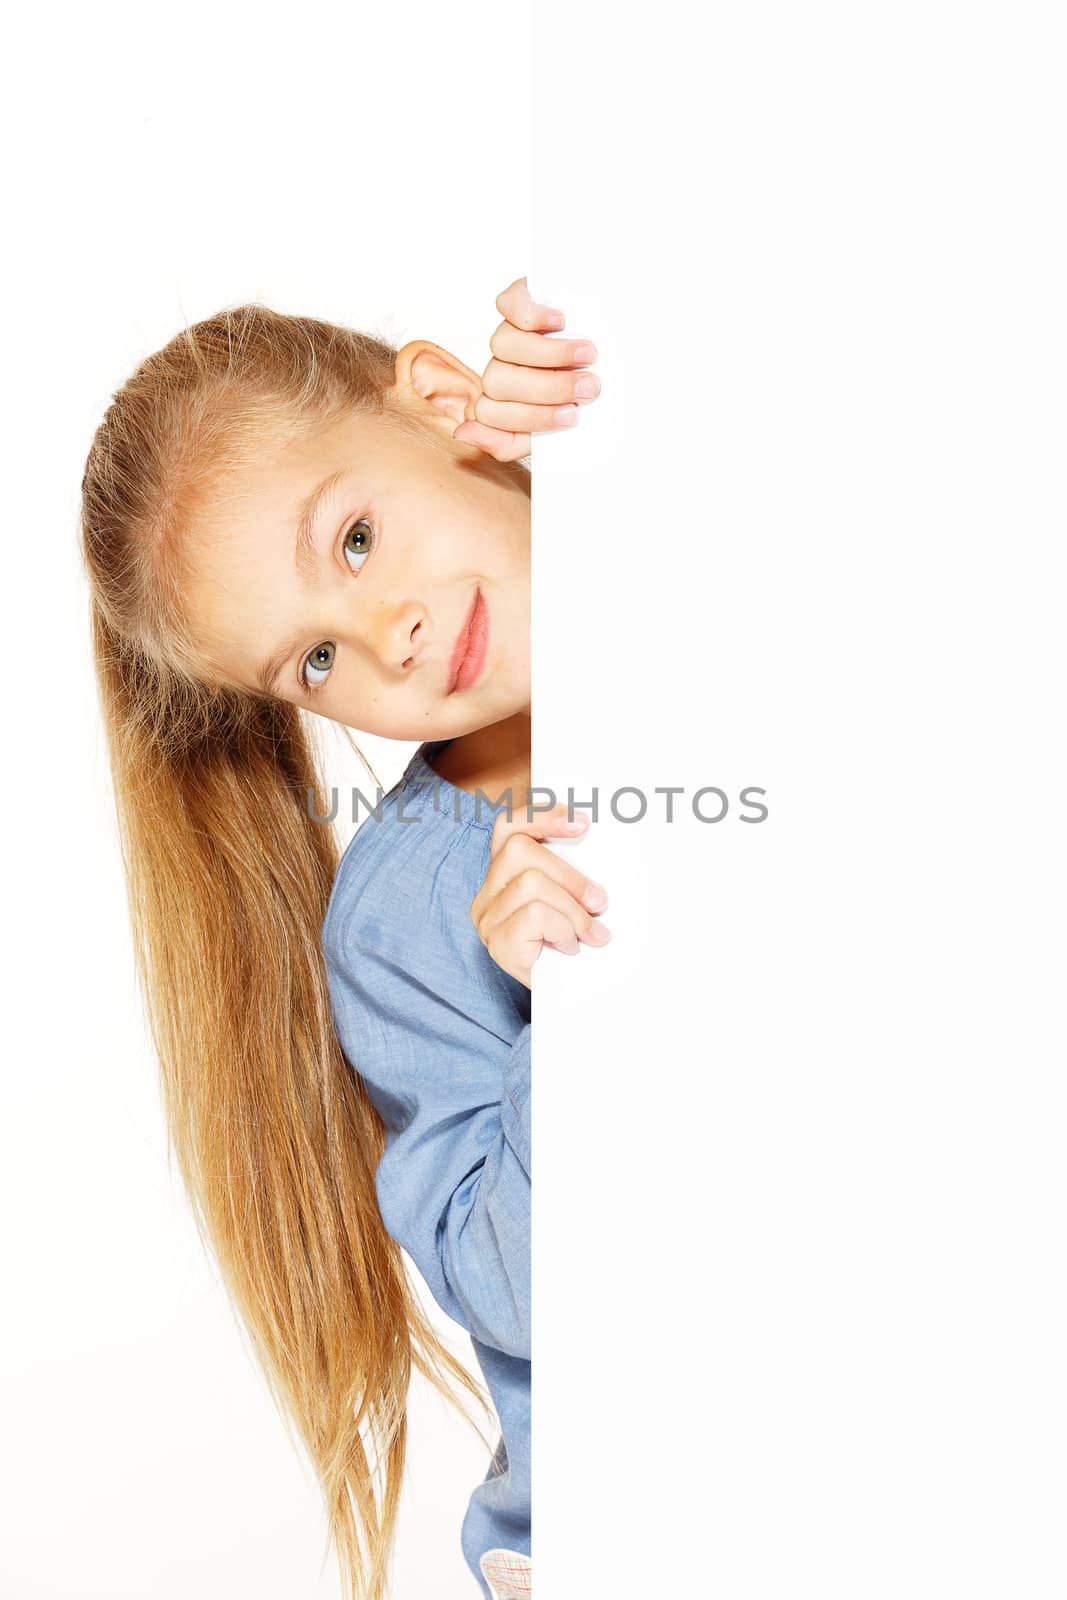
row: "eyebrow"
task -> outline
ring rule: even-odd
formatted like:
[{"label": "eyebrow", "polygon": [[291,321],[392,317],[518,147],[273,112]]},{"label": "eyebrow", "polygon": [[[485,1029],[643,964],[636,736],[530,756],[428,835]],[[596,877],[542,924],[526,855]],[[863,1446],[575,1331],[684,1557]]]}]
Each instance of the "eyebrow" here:
[{"label": "eyebrow", "polygon": [[[345,474],[343,467],[334,472],[317,485],[304,500],[299,510],[295,539],[294,560],[297,572],[307,580],[313,572],[316,556],[314,535],[317,517],[324,500]],[[264,693],[272,693],[278,676],[302,635],[298,634],[291,638],[256,671],[255,682]]]}]

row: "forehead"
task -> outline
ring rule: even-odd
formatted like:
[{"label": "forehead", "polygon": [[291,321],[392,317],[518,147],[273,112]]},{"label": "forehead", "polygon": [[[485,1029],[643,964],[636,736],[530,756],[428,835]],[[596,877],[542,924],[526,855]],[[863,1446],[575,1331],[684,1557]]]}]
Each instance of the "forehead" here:
[{"label": "forehead", "polygon": [[399,466],[408,475],[414,468],[418,442],[383,415],[349,412],[325,422],[311,422],[291,428],[266,426],[240,450],[239,456],[217,471],[187,529],[190,565],[202,573],[226,558],[246,536],[261,537],[268,528],[293,539],[303,503],[325,477],[343,471],[362,481]]},{"label": "forehead", "polygon": [[306,493],[323,469],[372,460],[381,450],[382,419],[357,413],[347,413],[328,421],[303,423],[291,428],[267,426],[249,445],[239,459],[220,473],[209,509],[215,522],[229,522],[248,504],[260,512],[265,501],[273,504],[281,516],[292,510],[294,497]]}]

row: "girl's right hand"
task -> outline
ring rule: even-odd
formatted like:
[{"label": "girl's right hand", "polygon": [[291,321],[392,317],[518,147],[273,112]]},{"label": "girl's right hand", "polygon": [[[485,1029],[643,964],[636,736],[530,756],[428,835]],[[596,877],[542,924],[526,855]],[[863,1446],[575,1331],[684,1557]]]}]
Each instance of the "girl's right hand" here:
[{"label": "girl's right hand", "polygon": [[523,808],[509,820],[505,811],[497,817],[492,833],[490,868],[469,912],[479,936],[497,965],[530,989],[533,966],[546,946],[567,954],[577,954],[581,944],[604,945],[612,934],[596,917],[608,902],[605,890],[544,846],[550,838],[575,839],[583,834],[589,819],[581,813],[569,824],[565,803],[528,819]]}]

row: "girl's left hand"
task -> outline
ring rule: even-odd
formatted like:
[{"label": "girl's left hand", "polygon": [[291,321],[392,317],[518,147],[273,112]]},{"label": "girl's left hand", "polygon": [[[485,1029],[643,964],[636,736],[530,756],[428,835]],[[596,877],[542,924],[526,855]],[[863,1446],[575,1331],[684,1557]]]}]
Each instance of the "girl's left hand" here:
[{"label": "girl's left hand", "polygon": [[601,388],[599,378],[581,370],[597,360],[597,351],[589,340],[548,338],[547,331],[564,327],[563,313],[532,302],[524,277],[516,280],[498,296],[495,304],[505,318],[489,341],[493,356],[482,377],[482,393],[468,408],[469,413],[453,434],[454,439],[476,446],[500,461],[514,461],[530,454],[531,434],[563,430],[577,424],[579,406],[595,400]]},{"label": "girl's left hand", "polygon": [[479,937],[496,964],[527,987],[532,989],[532,969],[546,946],[568,955],[577,953],[583,943],[597,948],[610,940],[611,932],[597,919],[608,898],[605,890],[550,850],[549,841],[582,837],[590,818],[581,812],[568,821],[568,807],[560,803],[546,813],[527,815],[524,809],[512,816],[502,811],[492,829],[489,867],[484,881],[470,907],[471,918]]}]

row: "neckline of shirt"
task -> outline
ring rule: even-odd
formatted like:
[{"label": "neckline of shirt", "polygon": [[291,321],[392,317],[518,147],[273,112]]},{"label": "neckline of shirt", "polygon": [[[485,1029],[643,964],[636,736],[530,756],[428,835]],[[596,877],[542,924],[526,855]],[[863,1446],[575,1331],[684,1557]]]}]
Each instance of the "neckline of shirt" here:
[{"label": "neckline of shirt", "polygon": [[493,803],[482,795],[475,795],[459,787],[440,775],[431,765],[429,757],[443,750],[453,739],[446,738],[423,742],[413,754],[397,786],[404,791],[404,810],[418,810],[423,813],[436,812],[448,820],[480,826],[490,832],[497,816],[506,810],[505,802]]}]

